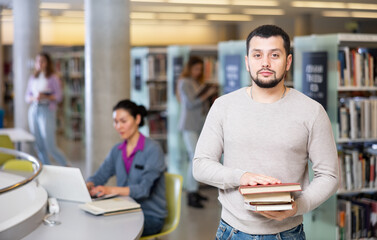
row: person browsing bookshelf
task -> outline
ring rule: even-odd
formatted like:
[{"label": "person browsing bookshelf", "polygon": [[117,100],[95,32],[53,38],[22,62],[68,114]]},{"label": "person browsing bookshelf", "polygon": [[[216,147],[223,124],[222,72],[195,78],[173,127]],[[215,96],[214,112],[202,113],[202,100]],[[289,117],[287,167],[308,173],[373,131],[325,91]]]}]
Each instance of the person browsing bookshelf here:
[{"label": "person browsing bookshelf", "polygon": [[[303,227],[303,214],[316,208],[336,192],[338,185],[338,174],[337,151],[330,121],[325,110],[320,104],[294,89],[284,86],[284,80],[292,62],[289,36],[283,29],[274,25],[263,25],[253,30],[247,37],[245,63],[252,82],[251,86],[245,87],[220,97],[216,99],[208,114],[197,144],[193,165],[193,174],[196,180],[219,188],[219,200],[222,205],[221,219],[216,235],[217,239],[249,239],[251,234],[256,239],[306,239]],[[252,211],[244,208],[244,199],[239,190],[239,186],[273,185],[271,184],[299,183],[303,191],[293,192],[292,209],[280,211]],[[312,162],[314,177],[309,184],[308,160]]]},{"label": "person browsing bookshelf", "polygon": [[34,147],[39,159],[46,165],[51,164],[49,157],[50,154],[60,165],[68,166],[66,158],[56,145],[56,138],[55,134],[56,130],[56,117],[57,105],[62,99],[62,92],[60,80],[54,71],[54,68],[52,60],[49,54],[42,52],[36,55],[34,73],[29,79],[25,95],[26,102],[30,104],[28,115],[28,120],[30,131],[34,135],[35,139]]},{"label": "person browsing bookshelf", "polygon": [[[113,107],[113,124],[115,129],[119,134],[122,140],[111,149],[104,161],[94,175],[88,178],[86,184],[91,196],[96,196],[100,197],[106,194],[117,194],[123,196],[130,196],[141,205],[144,216],[144,225],[143,236],[155,234],[160,232],[163,226],[165,217],[167,216],[164,173],[166,168],[163,151],[159,143],[147,137],[140,133],[138,128],[144,125],[144,118],[147,112],[144,106],[136,104],[129,100],[122,100]],[[115,175],[116,177],[117,186],[104,186],[109,178]]]},{"label": "person browsing bookshelf", "polygon": [[186,186],[187,194],[187,202],[189,206],[197,208],[202,208],[205,206],[200,202],[208,198],[199,193],[199,189],[197,181],[192,177],[192,160],[194,156],[195,146],[204,122],[205,115],[208,111],[208,107],[206,107],[207,101],[211,96],[215,95],[217,91],[208,84],[204,84],[204,61],[199,57],[195,56],[191,56],[183,71],[179,80],[178,81],[177,95],[180,101],[181,109],[179,120],[179,129],[181,130],[185,146],[189,159],[189,166],[187,170],[187,182]]}]

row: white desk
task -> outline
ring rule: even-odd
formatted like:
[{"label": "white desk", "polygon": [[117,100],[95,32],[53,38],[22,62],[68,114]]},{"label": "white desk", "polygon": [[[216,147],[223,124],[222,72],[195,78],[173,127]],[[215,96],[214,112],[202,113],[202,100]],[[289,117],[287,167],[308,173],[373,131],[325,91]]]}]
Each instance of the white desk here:
[{"label": "white desk", "polygon": [[143,229],[144,217],[142,211],[132,213],[128,213],[110,216],[95,216],[85,212],[78,207],[79,203],[60,201],[59,200],[60,212],[56,217],[52,217],[51,219],[60,221],[61,225],[49,226],[41,223],[39,227],[24,238],[24,240],[49,240],[53,239],[56,240],[79,239],[101,240],[105,239],[118,240],[116,239],[129,240],[138,239],[141,235]]},{"label": "white desk", "polygon": [[35,141],[35,137],[32,134],[21,128],[0,128],[0,135],[8,135],[10,138],[12,142],[16,144],[16,148],[17,150],[21,150],[21,143],[24,142],[33,142]]}]

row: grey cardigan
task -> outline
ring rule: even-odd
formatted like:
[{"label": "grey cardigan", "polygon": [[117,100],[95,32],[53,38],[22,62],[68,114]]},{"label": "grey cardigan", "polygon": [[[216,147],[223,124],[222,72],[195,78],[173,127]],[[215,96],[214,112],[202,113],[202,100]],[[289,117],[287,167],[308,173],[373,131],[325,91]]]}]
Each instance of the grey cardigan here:
[{"label": "grey cardigan", "polygon": [[126,172],[122,155],[122,151],[118,147],[121,143],[116,144],[112,149],[96,173],[87,180],[92,182],[96,185],[105,185],[109,178],[115,175],[116,177],[117,186],[123,187],[127,185],[130,189],[130,196],[140,204],[144,214],[161,218],[164,218],[167,214],[166,206],[164,174],[166,167],[163,152],[159,144],[150,138],[146,137],[143,151],[139,151],[135,154],[129,174]]},{"label": "grey cardigan", "polygon": [[205,116],[203,112],[203,101],[197,97],[197,91],[199,87],[198,83],[194,80],[190,78],[184,78],[179,80],[178,85],[181,101],[181,110],[179,122],[179,129],[182,131],[191,131],[200,132],[203,126],[204,122]]}]

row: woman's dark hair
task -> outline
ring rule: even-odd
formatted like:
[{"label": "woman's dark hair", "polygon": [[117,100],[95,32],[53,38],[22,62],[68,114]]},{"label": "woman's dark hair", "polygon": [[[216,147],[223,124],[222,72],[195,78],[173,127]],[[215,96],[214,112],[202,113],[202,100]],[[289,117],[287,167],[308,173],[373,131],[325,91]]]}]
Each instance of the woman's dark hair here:
[{"label": "woman's dark hair", "polygon": [[[191,73],[191,70],[193,66],[197,64],[201,64],[204,67],[204,63],[203,59],[197,56],[190,56],[189,60],[182,72],[181,75],[181,77],[187,78],[190,77]],[[202,82],[204,78],[204,68],[203,70],[201,76],[199,76],[199,82]]]},{"label": "woman's dark hair", "polygon": [[127,110],[125,111],[129,112],[135,119],[137,115],[140,115],[141,119],[140,124],[139,122],[139,127],[142,127],[144,124],[144,117],[148,116],[147,115],[147,111],[146,108],[142,105],[138,105],[135,103],[127,99],[119,101],[113,108],[113,112],[119,109]]},{"label": "woman's dark hair", "polygon": [[[49,54],[45,52],[41,52],[37,55],[45,58],[46,62],[46,68],[45,77],[48,78],[55,72],[54,70],[54,66],[51,58]],[[34,72],[34,77],[38,77],[40,73],[40,70]]]}]

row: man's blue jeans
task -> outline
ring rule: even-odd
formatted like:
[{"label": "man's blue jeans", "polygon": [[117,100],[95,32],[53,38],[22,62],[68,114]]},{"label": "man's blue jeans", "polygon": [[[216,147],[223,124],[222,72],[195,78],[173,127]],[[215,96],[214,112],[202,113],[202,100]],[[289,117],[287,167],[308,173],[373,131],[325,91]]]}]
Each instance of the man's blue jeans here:
[{"label": "man's blue jeans", "polygon": [[262,235],[258,235],[248,234],[240,231],[232,227],[222,220],[221,219],[216,235],[216,240],[304,240],[306,239],[302,224],[299,225],[291,229],[275,234]]}]

